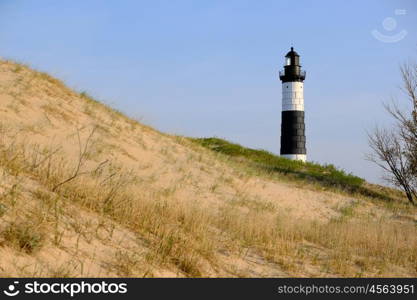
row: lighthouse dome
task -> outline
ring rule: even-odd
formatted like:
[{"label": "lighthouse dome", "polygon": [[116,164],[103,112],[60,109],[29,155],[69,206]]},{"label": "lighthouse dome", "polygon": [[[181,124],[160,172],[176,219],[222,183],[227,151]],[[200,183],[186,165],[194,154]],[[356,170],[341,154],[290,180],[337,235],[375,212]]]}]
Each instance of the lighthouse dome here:
[{"label": "lighthouse dome", "polygon": [[288,53],[287,53],[285,57],[292,57],[296,56],[299,57],[299,54],[295,51],[294,50],[292,46],[291,49]]}]

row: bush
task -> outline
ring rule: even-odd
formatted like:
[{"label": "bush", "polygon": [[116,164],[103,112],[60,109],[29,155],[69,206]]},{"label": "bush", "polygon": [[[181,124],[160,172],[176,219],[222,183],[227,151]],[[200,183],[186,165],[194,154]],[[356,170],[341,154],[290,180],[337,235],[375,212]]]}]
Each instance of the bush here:
[{"label": "bush", "polygon": [[29,254],[34,252],[40,248],[42,244],[43,240],[43,236],[33,224],[29,223],[19,223],[21,224],[11,223],[1,234],[5,242]]}]

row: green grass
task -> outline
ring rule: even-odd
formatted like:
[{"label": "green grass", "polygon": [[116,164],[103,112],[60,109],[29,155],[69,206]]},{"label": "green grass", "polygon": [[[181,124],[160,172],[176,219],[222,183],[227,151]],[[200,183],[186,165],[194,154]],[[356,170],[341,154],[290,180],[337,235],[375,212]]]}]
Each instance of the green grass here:
[{"label": "green grass", "polygon": [[269,174],[273,174],[284,175],[292,179],[313,183],[317,183],[321,186],[335,189],[350,193],[358,193],[368,197],[372,197],[388,201],[394,200],[389,195],[380,192],[367,185],[365,180],[336,167],[331,164],[321,165],[317,163],[296,161],[287,159],[273,154],[267,151],[248,148],[242,146],[222,139],[213,137],[214,138],[189,138],[194,142],[213,151],[221,153],[255,170]]}]

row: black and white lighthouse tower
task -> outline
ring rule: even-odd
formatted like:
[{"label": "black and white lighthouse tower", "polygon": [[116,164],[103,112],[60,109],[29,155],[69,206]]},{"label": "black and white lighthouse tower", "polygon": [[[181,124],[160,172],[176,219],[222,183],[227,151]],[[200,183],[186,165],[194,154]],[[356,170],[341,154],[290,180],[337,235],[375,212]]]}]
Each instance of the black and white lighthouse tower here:
[{"label": "black and white lighthouse tower", "polygon": [[292,46],[291,49],[285,56],[285,61],[284,70],[280,72],[280,79],[282,82],[282,113],[281,136],[281,147],[280,152],[281,156],[291,159],[296,160],[306,161],[306,139],[305,134],[304,109],[303,82],[306,76],[305,71],[301,70],[300,57],[294,50]]}]

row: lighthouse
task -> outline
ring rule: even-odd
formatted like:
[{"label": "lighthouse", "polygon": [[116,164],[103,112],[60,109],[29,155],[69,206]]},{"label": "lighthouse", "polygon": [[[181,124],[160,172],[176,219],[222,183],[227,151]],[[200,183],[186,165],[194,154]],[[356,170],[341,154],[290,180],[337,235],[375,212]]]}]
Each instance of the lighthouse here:
[{"label": "lighthouse", "polygon": [[304,110],[303,82],[306,76],[305,71],[301,70],[300,57],[291,46],[291,50],[286,54],[285,59],[284,70],[279,72],[280,78],[282,82],[282,110],[281,133],[281,144],[280,153],[283,157],[294,160],[306,161],[306,148],[305,125],[304,119],[305,115]]}]

